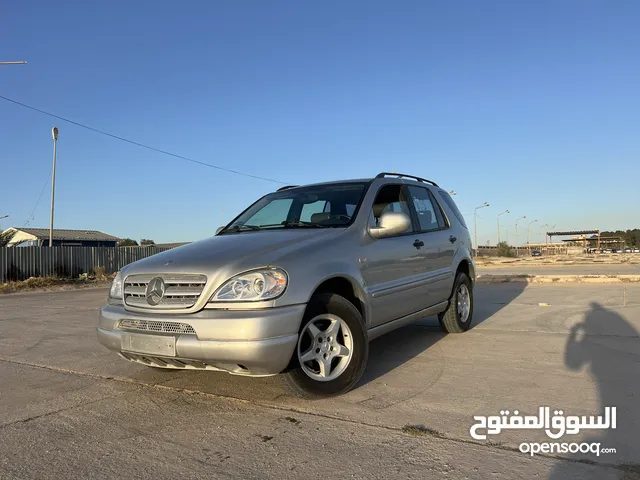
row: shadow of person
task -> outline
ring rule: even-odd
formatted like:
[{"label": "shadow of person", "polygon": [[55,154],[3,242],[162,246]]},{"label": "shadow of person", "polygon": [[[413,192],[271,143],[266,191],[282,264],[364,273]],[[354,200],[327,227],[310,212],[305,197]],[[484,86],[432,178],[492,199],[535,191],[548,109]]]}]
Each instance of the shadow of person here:
[{"label": "shadow of person", "polygon": [[[579,415],[604,415],[605,407],[616,407],[617,424],[615,429],[597,430],[585,430],[580,436],[566,435],[557,442],[599,443],[601,449],[615,448],[617,452],[604,454],[584,453],[567,454],[573,459],[587,460],[598,463],[617,465],[624,474],[624,478],[640,478],[640,381],[640,341],[638,331],[620,314],[593,301],[583,321],[572,327],[565,347],[564,363],[567,368],[573,371],[586,370],[597,386],[599,401],[599,412],[584,412]],[[568,478],[575,467],[572,462],[559,462],[549,478],[555,479]],[[600,478],[601,473],[594,473],[594,478]],[[566,411],[564,415],[572,415]],[[634,313],[639,310],[631,309]]]}]

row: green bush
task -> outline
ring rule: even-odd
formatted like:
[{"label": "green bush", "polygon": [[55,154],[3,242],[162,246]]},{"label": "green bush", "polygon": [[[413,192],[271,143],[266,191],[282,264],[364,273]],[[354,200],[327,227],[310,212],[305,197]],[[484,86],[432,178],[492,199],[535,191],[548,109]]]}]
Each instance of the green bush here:
[{"label": "green bush", "polygon": [[513,257],[515,256],[511,249],[511,248],[506,241],[502,241],[497,244],[497,255],[501,257]]},{"label": "green bush", "polygon": [[105,272],[105,268],[102,266],[96,266],[98,267],[94,267],[93,271],[94,277],[98,280],[104,280],[106,277]]}]

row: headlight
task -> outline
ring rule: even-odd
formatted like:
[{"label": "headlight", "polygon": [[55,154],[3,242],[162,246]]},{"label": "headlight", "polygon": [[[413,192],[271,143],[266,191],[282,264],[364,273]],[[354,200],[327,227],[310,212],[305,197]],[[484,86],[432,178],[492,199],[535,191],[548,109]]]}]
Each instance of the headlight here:
[{"label": "headlight", "polygon": [[115,299],[122,299],[123,295],[123,286],[122,277],[120,272],[118,272],[113,281],[111,287],[109,294],[109,297]]},{"label": "headlight", "polygon": [[270,300],[276,298],[282,294],[286,288],[288,281],[286,273],[282,270],[278,269],[262,269],[244,273],[231,278],[224,283],[213,295],[209,301],[214,302],[257,301]]}]

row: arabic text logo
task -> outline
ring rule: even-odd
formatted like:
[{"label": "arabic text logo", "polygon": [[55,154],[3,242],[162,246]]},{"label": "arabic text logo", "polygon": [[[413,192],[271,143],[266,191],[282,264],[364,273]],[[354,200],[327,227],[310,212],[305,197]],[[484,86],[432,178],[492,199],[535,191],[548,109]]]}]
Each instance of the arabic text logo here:
[{"label": "arabic text logo", "polygon": [[[508,410],[500,411],[500,416],[473,416],[477,423],[470,428],[470,435],[477,440],[484,440],[489,435],[499,434],[502,430],[513,429],[544,429],[548,437],[559,440],[564,434],[574,435],[583,430],[616,428],[616,407],[606,407],[604,419],[600,416],[565,416],[562,410],[551,411],[549,407],[540,407],[538,416],[521,416],[516,409],[511,416]],[[486,433],[479,433],[477,429],[486,429]]]}]

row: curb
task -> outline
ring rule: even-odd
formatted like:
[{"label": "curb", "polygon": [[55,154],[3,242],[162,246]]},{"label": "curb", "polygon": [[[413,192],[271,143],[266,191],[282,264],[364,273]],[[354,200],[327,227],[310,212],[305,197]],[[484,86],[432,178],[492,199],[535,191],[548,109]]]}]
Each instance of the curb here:
[{"label": "curb", "polygon": [[550,284],[557,283],[618,283],[640,283],[640,275],[533,275],[521,274],[503,275],[479,274],[476,278],[477,283],[488,283],[492,284],[499,283],[546,283]]}]

